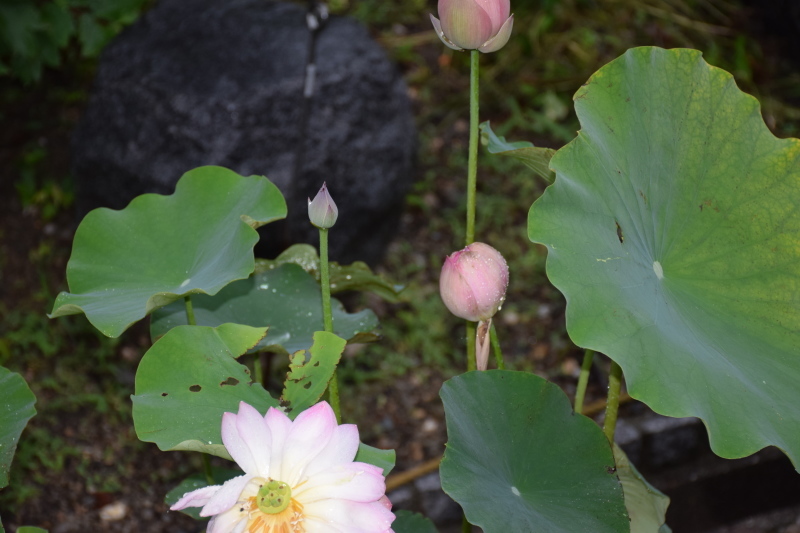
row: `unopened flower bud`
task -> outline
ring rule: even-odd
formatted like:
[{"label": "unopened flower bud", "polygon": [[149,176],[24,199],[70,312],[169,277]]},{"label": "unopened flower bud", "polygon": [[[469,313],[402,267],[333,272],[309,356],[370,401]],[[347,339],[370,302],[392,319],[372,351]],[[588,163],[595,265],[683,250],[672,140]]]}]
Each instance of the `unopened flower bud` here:
[{"label": "unopened flower bud", "polygon": [[487,244],[475,242],[447,257],[443,266],[440,279],[440,292],[442,300],[450,311],[455,315],[470,321],[488,321],[500,308],[505,298],[509,275],[507,263],[499,252]]},{"label": "unopened flower bud", "polygon": [[308,213],[311,223],[315,226],[322,229],[329,229],[335,224],[338,217],[338,209],[328,191],[325,182],[322,187],[313,200],[308,199]]},{"label": "unopened flower bud", "polygon": [[441,21],[431,14],[431,20],[438,36],[446,46],[456,50],[471,50],[476,49],[485,53],[497,51],[508,42],[513,24],[513,15],[510,15],[510,0],[438,0],[438,11]]}]

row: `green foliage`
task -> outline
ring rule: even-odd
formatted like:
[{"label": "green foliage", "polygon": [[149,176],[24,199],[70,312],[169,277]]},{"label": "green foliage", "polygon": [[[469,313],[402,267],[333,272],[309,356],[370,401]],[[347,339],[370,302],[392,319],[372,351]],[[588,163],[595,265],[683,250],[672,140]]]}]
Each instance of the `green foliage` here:
[{"label": "green foliage", "polygon": [[427,518],[417,513],[413,513],[409,511],[400,510],[395,513],[396,519],[392,524],[392,530],[395,533],[437,533],[437,530],[432,522]]},{"label": "green foliage", "polygon": [[281,397],[281,402],[284,406],[287,414],[293,418],[319,401],[326,390],[329,382],[335,371],[346,345],[345,340],[331,333],[318,330],[313,336],[313,344],[308,351],[308,355],[304,352],[297,352],[292,357]]},{"label": "green foliage", "polygon": [[[371,292],[390,302],[396,302],[404,286],[392,283],[379,274],[373,273],[369,266],[362,262],[357,261],[349,265],[340,265],[335,262],[329,262],[329,270],[331,294],[352,291]],[[291,263],[296,264],[314,276],[319,283],[320,277],[319,257],[315,248],[307,244],[296,244],[291,246],[273,260],[257,259],[255,269],[256,274],[266,272],[284,264]]]},{"label": "green foliage", "polygon": [[549,184],[553,182],[555,175],[549,167],[550,160],[556,152],[552,149],[535,147],[532,143],[523,141],[515,142],[508,142],[504,137],[496,135],[492,130],[488,121],[480,124],[481,140],[491,154],[498,154],[512,157],[520,161],[542,178]]},{"label": "green foliage", "polygon": [[0,418],[0,488],[6,487],[9,481],[8,473],[21,435],[28,422],[36,413],[34,406],[36,399],[22,376],[0,366]]},{"label": "green foliage", "polygon": [[[258,327],[268,327],[268,334],[249,351],[269,351],[282,354],[290,354],[311,347],[313,333],[323,330],[320,285],[313,277],[297,265],[289,263],[254,274],[247,279],[235,281],[213,296],[197,295],[191,298],[197,325],[216,327],[224,323],[235,323]],[[338,300],[332,299],[334,333],[351,342],[369,342],[377,340],[378,319],[369,308],[350,315]],[[151,337],[156,340],[173,327],[187,324],[184,301],[177,301],[154,312],[151,323]]]},{"label": "green foliage", "polygon": [[221,420],[224,412],[238,412],[239,402],[246,402],[263,413],[270,407],[278,407],[278,402],[257,383],[252,383],[248,369],[236,360],[264,336],[266,329],[233,324],[225,324],[217,328],[197,326],[180,326],[172,329],[149,349],[140,362],[136,375],[135,394],[132,398],[134,426],[138,437],[145,442],[154,442],[163,450],[182,450],[199,451],[231,459],[221,440]]},{"label": "green foliage", "polygon": [[383,469],[383,475],[387,476],[395,466],[395,461],[396,455],[394,450],[386,450],[380,449],[360,443],[354,461],[367,463]]},{"label": "green foliage", "polygon": [[504,533],[512,531],[547,531],[553,533],[572,533],[580,531],[628,533],[629,525],[621,485],[614,472],[614,460],[611,448],[602,431],[591,419],[574,413],[567,397],[559,387],[533,374],[500,370],[469,372],[446,381],[440,392],[445,408],[448,440],[440,471],[443,490],[461,505],[469,522],[480,527],[487,533]]},{"label": "green foliage", "polygon": [[630,533],[666,533],[670,530],[665,524],[665,518],[670,499],[653,486],[649,484],[630,461],[622,449],[614,442],[613,451],[616,467],[616,472],[620,480],[623,489],[626,508],[631,521],[630,528]]},{"label": "green foliage", "polygon": [[657,412],[676,417],[697,416],[705,422],[713,451],[726,458],[739,458],[771,444],[781,449],[800,467],[800,344],[797,302],[800,297],[800,248],[796,245],[800,227],[800,165],[800,139],[775,139],[762,120],[757,100],[737,90],[731,75],[704,62],[699,51],[637,48],[601,69],[576,93],[575,103],[582,126],[580,137],[559,151],[550,163],[558,179],[530,209],[529,238],[548,247],[547,273],[553,284],[567,296],[567,329],[575,344],[607,354],[623,368],[630,395],[650,405]]},{"label": "green foliage", "polygon": [[117,337],[132,324],[158,308],[191,294],[203,293],[212,295],[234,280],[246,278],[254,269],[253,247],[258,240],[257,227],[286,216],[286,203],[278,189],[266,178],[257,176],[243,177],[223,167],[205,166],[186,172],[178,182],[174,194],[167,196],[148,194],[137,197],[124,210],[96,209],[88,214],[77,229],[71,257],[67,267],[67,279],[72,293],[63,292],[57,297],[51,317],[82,313],[106,336]]},{"label": "green foliage", "polygon": [[135,20],[150,0],[47,0],[40,2],[25,0],[5,0],[0,5],[0,74],[9,75],[26,83],[37,82],[40,78],[44,67],[58,67],[68,46],[73,42],[79,45],[81,55],[86,58],[96,57],[108,41],[124,27]]}]

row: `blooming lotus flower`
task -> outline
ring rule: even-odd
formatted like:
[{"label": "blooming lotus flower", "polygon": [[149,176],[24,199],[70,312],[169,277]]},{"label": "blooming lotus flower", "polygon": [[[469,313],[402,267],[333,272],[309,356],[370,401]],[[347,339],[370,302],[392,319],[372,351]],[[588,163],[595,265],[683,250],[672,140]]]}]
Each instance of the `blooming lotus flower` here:
[{"label": "blooming lotus flower", "polygon": [[338,209],[336,205],[328,191],[325,182],[313,200],[308,199],[308,213],[311,223],[315,226],[322,229],[329,229],[335,224],[338,217]]},{"label": "blooming lotus flower", "polygon": [[442,21],[431,15],[431,20],[438,36],[446,46],[456,50],[469,50],[476,49],[485,53],[497,51],[508,42],[513,27],[513,15],[510,15],[510,0],[438,0],[438,12]]},{"label": "blooming lotus flower", "polygon": [[509,275],[507,263],[499,252],[487,244],[475,242],[447,257],[442,269],[440,279],[440,295],[447,308],[455,315],[466,320],[479,322],[476,333],[476,365],[479,370],[485,370],[488,364],[489,344],[489,333],[492,318],[500,308],[505,298]]},{"label": "blooming lotus flower", "polygon": [[222,421],[222,441],[229,453],[244,471],[244,475],[230,479],[222,485],[205,487],[186,494],[170,508],[176,510],[201,506],[200,516],[212,517],[207,528],[207,533],[312,533],[320,532],[390,533],[394,518],[389,501],[385,496],[385,481],[381,469],[372,465],[353,461],[359,445],[358,429],[354,424],[337,425],[333,409],[324,401],[299,414],[293,422],[280,410],[271,407],[263,418],[254,407],[241,402],[238,414],[224,413]]}]

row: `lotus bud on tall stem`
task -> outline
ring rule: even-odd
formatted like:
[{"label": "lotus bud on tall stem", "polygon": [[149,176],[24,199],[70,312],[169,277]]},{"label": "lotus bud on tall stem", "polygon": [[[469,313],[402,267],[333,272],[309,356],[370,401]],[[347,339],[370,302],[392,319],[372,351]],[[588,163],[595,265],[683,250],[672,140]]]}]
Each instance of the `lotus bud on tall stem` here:
[{"label": "lotus bud on tall stem", "polygon": [[472,322],[478,322],[476,334],[476,369],[481,370],[487,369],[490,346],[490,337],[491,321],[504,302],[509,278],[508,266],[502,255],[495,248],[483,243],[475,242],[447,257],[442,268],[440,279],[440,295],[445,305],[454,315]]}]

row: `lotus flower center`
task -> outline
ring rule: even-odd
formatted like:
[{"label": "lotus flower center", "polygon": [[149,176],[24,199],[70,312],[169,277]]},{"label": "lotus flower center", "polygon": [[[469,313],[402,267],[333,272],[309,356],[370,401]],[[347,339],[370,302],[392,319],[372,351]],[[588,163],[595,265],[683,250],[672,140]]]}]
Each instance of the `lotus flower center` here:
[{"label": "lotus flower center", "polygon": [[282,512],[288,508],[291,502],[291,488],[287,483],[275,480],[270,480],[261,486],[256,496],[255,501],[260,511],[266,514],[277,514]]}]

